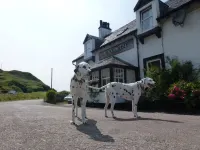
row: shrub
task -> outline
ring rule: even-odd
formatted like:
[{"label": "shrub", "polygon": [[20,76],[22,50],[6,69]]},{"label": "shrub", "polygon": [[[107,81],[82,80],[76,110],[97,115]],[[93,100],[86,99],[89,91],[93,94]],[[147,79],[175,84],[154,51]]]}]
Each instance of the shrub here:
[{"label": "shrub", "polygon": [[65,98],[68,94],[69,95],[70,92],[66,91],[60,91],[62,92],[57,92],[56,97],[56,102],[64,102],[64,96]]},{"label": "shrub", "polygon": [[179,99],[184,101],[182,102],[184,102],[187,109],[190,110],[194,109],[196,106],[198,101],[200,101],[200,86],[199,82],[190,82],[180,81],[171,85],[168,91],[169,95],[167,96],[171,99]]},{"label": "shrub", "polygon": [[[192,83],[198,83],[198,79],[200,71],[200,69],[196,68],[195,69],[191,61],[184,61],[180,62],[177,58],[172,58],[166,57],[166,63],[169,67],[170,68],[161,69],[155,68],[157,67],[152,67],[150,70],[146,71],[146,75],[149,77],[150,77],[155,80],[156,84],[156,88],[155,88],[150,91],[146,93],[146,98],[153,100],[159,100],[166,99],[168,98],[169,90],[168,92],[169,88],[171,91],[174,86],[174,83],[178,83],[181,84],[181,81],[190,82],[190,84],[183,89],[187,91],[187,87],[190,88],[192,88]],[[196,87],[197,84],[195,84]],[[174,96],[172,95],[171,95],[172,97]]]},{"label": "shrub", "polygon": [[54,90],[49,90],[48,92],[47,90],[46,97],[46,102],[54,104],[56,103],[56,91]]}]

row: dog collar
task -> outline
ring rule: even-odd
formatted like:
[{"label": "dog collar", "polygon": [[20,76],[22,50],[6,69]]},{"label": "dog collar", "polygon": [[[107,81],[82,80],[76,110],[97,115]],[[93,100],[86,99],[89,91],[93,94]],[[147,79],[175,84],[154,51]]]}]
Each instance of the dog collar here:
[{"label": "dog collar", "polygon": [[73,80],[80,83],[84,83],[86,81],[84,79],[78,80],[76,76],[75,77],[74,75]]}]

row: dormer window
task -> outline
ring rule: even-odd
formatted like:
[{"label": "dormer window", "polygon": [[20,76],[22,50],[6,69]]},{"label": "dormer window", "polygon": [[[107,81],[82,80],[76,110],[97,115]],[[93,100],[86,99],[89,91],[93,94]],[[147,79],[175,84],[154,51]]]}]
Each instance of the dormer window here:
[{"label": "dormer window", "polygon": [[141,24],[142,30],[143,32],[148,30],[151,29],[152,29],[153,25],[153,18],[152,7],[149,7],[145,9],[146,10],[141,11]]}]

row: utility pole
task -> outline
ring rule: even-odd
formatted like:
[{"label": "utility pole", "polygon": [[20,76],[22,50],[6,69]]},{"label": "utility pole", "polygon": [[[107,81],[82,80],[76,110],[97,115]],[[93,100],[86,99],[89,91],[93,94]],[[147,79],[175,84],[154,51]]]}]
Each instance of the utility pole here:
[{"label": "utility pole", "polygon": [[52,84],[53,72],[53,68],[51,68],[51,90],[52,88]]}]

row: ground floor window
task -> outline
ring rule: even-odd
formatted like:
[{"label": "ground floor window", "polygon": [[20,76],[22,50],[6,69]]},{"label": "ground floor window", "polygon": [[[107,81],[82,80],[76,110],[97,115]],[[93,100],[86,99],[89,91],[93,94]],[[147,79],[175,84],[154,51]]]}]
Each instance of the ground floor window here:
[{"label": "ground floor window", "polygon": [[146,62],[147,69],[149,69],[154,66],[154,67],[158,67],[158,68],[162,69],[162,64],[161,59],[157,58],[159,59],[156,59],[150,60]]},{"label": "ground floor window", "polygon": [[114,70],[114,82],[120,82],[124,83],[124,69],[120,68],[114,68],[113,72]]},{"label": "ground floor window", "polygon": [[108,68],[104,69],[102,69],[101,72],[101,86],[103,86],[110,82],[110,69]]},{"label": "ground floor window", "polygon": [[[94,81],[99,80],[99,71],[94,71],[96,72],[92,72],[91,79],[92,80]],[[93,85],[97,87],[98,87],[98,83],[97,85]]]}]

